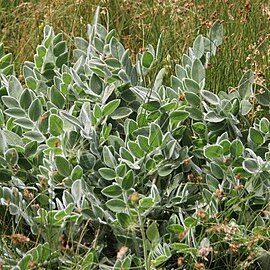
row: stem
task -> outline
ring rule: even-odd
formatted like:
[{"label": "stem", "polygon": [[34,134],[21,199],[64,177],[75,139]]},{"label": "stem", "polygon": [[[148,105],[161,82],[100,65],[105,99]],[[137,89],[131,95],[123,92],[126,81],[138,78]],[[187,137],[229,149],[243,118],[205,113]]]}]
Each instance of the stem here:
[{"label": "stem", "polygon": [[144,229],[144,223],[140,214],[137,210],[138,216],[140,227],[141,234],[143,242],[143,248],[145,264],[145,268],[146,270],[150,270],[150,267],[148,259],[147,249],[146,242],[147,240]]},{"label": "stem", "polygon": [[[134,244],[135,250],[138,257],[140,253],[140,251],[139,246],[137,241],[136,240],[136,234],[134,230],[132,230],[132,236]],[[126,204],[127,209],[130,217],[132,216],[129,205],[128,204],[127,192],[124,192],[123,197]]]}]

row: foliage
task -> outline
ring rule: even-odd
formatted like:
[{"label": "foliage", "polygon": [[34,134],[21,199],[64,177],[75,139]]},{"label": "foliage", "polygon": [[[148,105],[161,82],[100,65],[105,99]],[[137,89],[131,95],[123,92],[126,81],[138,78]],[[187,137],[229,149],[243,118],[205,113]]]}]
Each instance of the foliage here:
[{"label": "foliage", "polygon": [[[165,69],[160,69],[156,74],[150,71],[157,62],[161,48],[159,43],[156,49],[150,45],[132,61],[130,54],[115,36],[115,30],[110,31],[98,23],[99,8],[92,24],[87,27],[88,40],[78,37],[74,39],[74,62],[69,62],[69,50],[62,33],[56,35],[50,26],[44,27],[44,39],[37,49],[33,62],[26,62],[23,67],[25,84],[18,80],[12,68],[5,73],[1,65],[0,156],[0,198],[3,224],[8,224],[0,243],[1,250],[0,257],[4,269],[202,269],[246,269],[255,265],[264,267],[269,260],[269,165],[269,120],[265,117],[257,117],[256,110],[258,104],[264,107],[266,112],[269,107],[269,90],[254,83],[254,74],[250,71],[245,72],[235,92],[221,91],[218,95],[205,89],[206,73],[210,57],[215,55],[222,41],[223,27],[218,23],[214,24],[208,37],[199,35],[183,57],[181,65],[177,65],[169,86],[163,84]],[[1,59],[5,66],[10,66],[10,59],[3,61],[4,54]]]},{"label": "foliage", "polygon": [[[160,63],[153,70],[158,70],[164,65],[169,74],[173,73],[174,67],[198,33],[206,34],[208,30],[217,19],[224,24],[224,46],[220,47],[217,57],[213,58],[211,62],[213,68],[208,68],[207,87],[216,92],[235,86],[244,70],[253,69],[256,80],[269,82],[270,71],[268,67],[270,51],[269,29],[270,25],[270,8],[268,0],[240,0],[212,1],[178,0],[141,0],[137,1],[129,0],[6,0],[0,2],[1,39],[8,51],[13,54],[16,70],[21,72],[21,64],[25,61],[33,58],[36,46],[40,43],[43,37],[42,31],[45,24],[50,24],[57,32],[62,31],[70,46],[75,35],[87,38],[84,26],[92,20],[96,5],[102,5],[101,20],[104,25],[108,25],[116,30],[121,42],[129,48],[134,57],[137,51],[142,50],[148,44],[156,44],[162,32],[163,51],[160,55]],[[219,64],[224,62],[229,64]]]}]

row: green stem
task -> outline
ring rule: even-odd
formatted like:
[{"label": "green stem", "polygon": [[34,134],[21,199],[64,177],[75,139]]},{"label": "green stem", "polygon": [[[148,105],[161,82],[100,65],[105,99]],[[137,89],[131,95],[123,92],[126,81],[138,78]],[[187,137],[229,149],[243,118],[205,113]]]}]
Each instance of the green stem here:
[{"label": "green stem", "polygon": [[[139,256],[140,252],[139,246],[137,241],[136,240],[136,234],[134,230],[132,230],[132,238],[134,243],[135,249],[137,256]],[[128,203],[127,192],[124,192],[123,195],[124,200],[126,204],[127,209],[130,217],[132,217],[132,212],[131,214],[130,208]]]},{"label": "green stem", "polygon": [[137,210],[138,216],[140,227],[141,234],[143,242],[143,248],[145,264],[145,270],[150,270],[150,266],[148,258],[147,247],[146,243],[147,241],[146,235],[144,229],[144,223],[140,214]]}]

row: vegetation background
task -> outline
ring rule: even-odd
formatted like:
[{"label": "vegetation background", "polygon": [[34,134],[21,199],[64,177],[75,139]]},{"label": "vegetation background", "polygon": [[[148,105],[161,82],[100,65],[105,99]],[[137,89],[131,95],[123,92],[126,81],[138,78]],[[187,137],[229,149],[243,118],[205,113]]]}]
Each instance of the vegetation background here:
[{"label": "vegetation background", "polygon": [[0,6],[1,40],[4,44],[7,51],[13,53],[18,71],[25,60],[32,60],[36,47],[42,38],[44,25],[48,24],[54,27],[56,32],[63,31],[66,37],[71,41],[74,36],[85,36],[87,23],[91,22],[97,5],[102,6],[102,22],[110,25],[110,29],[115,29],[124,45],[135,53],[143,49],[148,43],[156,45],[161,32],[163,36],[163,56],[161,65],[167,65],[168,71],[173,70],[174,64],[179,62],[183,53],[199,33],[205,34],[215,20],[219,20],[224,23],[225,35],[225,41],[218,54],[212,63],[212,68],[208,72],[208,82],[212,91],[216,92],[235,86],[245,70],[252,69],[257,75],[257,82],[269,84],[270,73],[269,66],[270,44],[270,4],[268,0],[216,0],[212,1],[184,0],[52,0],[32,0],[28,1],[14,0],[0,0]]},{"label": "vegetation background", "polygon": [[[270,5],[269,0],[200,1],[182,0],[74,0],[34,0],[30,1],[10,0],[0,0],[1,42],[4,44],[6,51],[12,53],[16,64],[17,74],[22,74],[22,64],[27,60],[32,61],[37,45],[41,42],[43,35],[43,29],[45,25],[51,25],[56,33],[63,32],[66,40],[70,42],[69,47],[73,45],[73,38],[77,36],[86,37],[86,24],[92,21],[97,5],[101,5],[101,22],[109,28],[114,29],[126,48],[130,48],[133,58],[139,52],[144,52],[146,47],[149,43],[155,46],[162,34],[162,52],[161,57],[154,68],[156,72],[165,66],[168,77],[173,73],[174,68],[198,34],[206,34],[214,23],[218,22],[223,24],[225,33],[224,42],[220,48],[216,58],[211,59],[210,67],[207,71],[207,88],[214,93],[221,91],[227,92],[228,87],[232,92],[242,76],[248,69],[254,70],[256,84],[269,86],[270,71],[269,66],[270,44]],[[4,231],[9,229],[4,220],[0,220],[0,233],[3,227]],[[269,133],[269,120],[266,124]],[[248,244],[253,245],[253,238]],[[181,259],[178,265],[182,264]],[[254,132],[254,128],[249,129]],[[70,53],[69,58],[73,57]]]}]

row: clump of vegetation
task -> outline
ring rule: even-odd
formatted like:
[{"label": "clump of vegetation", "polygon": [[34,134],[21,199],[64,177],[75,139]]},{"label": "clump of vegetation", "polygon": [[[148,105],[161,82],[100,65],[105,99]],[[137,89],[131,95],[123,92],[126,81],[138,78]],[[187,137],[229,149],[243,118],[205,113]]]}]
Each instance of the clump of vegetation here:
[{"label": "clump of vegetation", "polygon": [[[51,27],[45,26],[43,42],[37,47],[33,62],[26,62],[23,67],[23,78],[17,79],[9,54],[5,55],[1,46],[0,69],[1,73],[0,88],[0,185],[1,219],[0,262],[3,269],[228,269],[251,269],[256,266],[266,270],[269,259],[269,229],[270,207],[269,202],[270,157],[269,144],[270,124],[267,116],[270,103],[270,90],[254,82],[254,75],[250,70],[245,73],[234,91],[220,91],[218,95],[206,89],[206,73],[210,58],[214,56],[222,42],[223,30],[222,24],[214,23],[207,38],[199,34],[176,68],[169,84],[164,84],[165,68],[153,71],[158,62],[161,46],[159,41],[157,48],[149,45],[133,58],[115,36],[115,31],[107,29],[98,22],[99,8],[92,24],[87,27],[88,40],[78,36],[74,40],[75,50],[69,49],[62,33],[55,34]],[[71,52],[74,58],[73,62],[69,61]]]},{"label": "clump of vegetation", "polygon": [[[139,50],[143,50],[147,44],[156,44],[162,31],[163,52],[160,54],[162,62],[153,68],[157,70],[166,65],[169,73],[173,73],[174,65],[178,63],[182,55],[198,34],[206,34],[216,20],[224,24],[224,43],[216,57],[212,59],[211,64],[214,68],[208,68],[207,84],[214,92],[223,91],[236,85],[244,70],[253,69],[256,80],[268,82],[270,77],[270,69],[268,68],[270,49],[269,29],[270,25],[270,6],[268,0],[243,0],[207,1],[183,0],[146,0],[142,1],[124,0],[6,0],[0,2],[0,20],[2,32],[0,42],[4,43],[7,50],[13,54],[16,65],[16,70],[19,71],[23,62],[33,58],[36,46],[42,41],[44,25],[50,24],[56,32],[63,32],[65,38],[70,46],[74,37],[79,36],[86,38],[85,25],[92,21],[96,6],[101,4],[101,22],[105,25],[109,25],[111,29],[116,29],[117,35],[125,47],[129,49],[134,56]],[[223,62],[231,64],[224,65]]]}]

